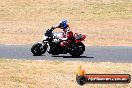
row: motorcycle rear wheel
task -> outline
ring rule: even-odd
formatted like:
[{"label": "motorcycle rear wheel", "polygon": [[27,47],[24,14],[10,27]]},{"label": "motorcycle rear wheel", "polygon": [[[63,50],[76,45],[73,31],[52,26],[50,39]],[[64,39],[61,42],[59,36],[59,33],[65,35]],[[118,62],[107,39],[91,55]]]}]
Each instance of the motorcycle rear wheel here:
[{"label": "motorcycle rear wheel", "polygon": [[72,57],[77,57],[83,54],[85,50],[85,46],[82,42],[77,44],[76,44],[73,49],[70,53],[70,55],[74,56]]}]

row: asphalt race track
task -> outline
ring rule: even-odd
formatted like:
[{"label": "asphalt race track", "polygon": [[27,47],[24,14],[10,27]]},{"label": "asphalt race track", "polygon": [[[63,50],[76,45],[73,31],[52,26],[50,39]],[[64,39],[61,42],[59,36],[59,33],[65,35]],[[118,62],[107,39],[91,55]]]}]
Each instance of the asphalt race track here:
[{"label": "asphalt race track", "polygon": [[132,61],[132,47],[120,46],[87,46],[86,49],[85,53],[80,57],[74,57],[74,58],[72,57],[68,54],[61,54],[58,56],[53,56],[47,53],[47,52],[42,56],[33,56],[30,49],[32,45],[0,45],[0,59],[19,59],[36,60],[56,60],[73,61],[86,61],[107,62],[107,61],[112,62],[122,62],[122,63],[126,62],[131,63]]}]

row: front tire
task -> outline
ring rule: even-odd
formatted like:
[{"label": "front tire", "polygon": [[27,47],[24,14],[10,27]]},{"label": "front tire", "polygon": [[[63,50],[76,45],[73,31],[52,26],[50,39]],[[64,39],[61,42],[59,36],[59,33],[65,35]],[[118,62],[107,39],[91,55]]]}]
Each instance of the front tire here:
[{"label": "front tire", "polygon": [[47,49],[47,45],[46,44],[42,46],[42,43],[36,43],[32,46],[31,51],[32,52],[34,56],[40,56],[45,53]]}]

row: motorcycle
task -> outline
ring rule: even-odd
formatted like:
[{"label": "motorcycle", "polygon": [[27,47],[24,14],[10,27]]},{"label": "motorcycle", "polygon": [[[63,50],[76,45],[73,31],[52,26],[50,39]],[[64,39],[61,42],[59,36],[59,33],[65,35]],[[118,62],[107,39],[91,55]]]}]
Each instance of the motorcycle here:
[{"label": "motorcycle", "polygon": [[[65,54],[69,53],[72,56],[79,56],[83,54],[85,50],[85,46],[82,42],[84,39],[85,41],[86,35],[84,35],[76,33],[74,35],[73,32],[69,32],[73,34],[73,35],[72,39],[71,39],[69,43],[68,40],[63,40],[64,36],[64,33],[60,32],[53,33],[54,28],[53,30],[53,28],[50,29],[48,29],[45,34],[43,38],[43,41],[39,42],[36,43],[32,46],[31,51],[32,52],[34,56],[39,56],[43,55],[46,51],[50,54],[54,55]],[[49,50],[47,50],[49,45],[49,48],[50,46]]]}]

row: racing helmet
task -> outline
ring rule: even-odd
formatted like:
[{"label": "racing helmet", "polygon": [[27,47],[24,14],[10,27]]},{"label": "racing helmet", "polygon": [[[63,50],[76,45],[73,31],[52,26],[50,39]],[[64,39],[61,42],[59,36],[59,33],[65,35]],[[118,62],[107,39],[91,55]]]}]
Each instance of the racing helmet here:
[{"label": "racing helmet", "polygon": [[59,23],[61,27],[61,28],[65,29],[67,26],[67,20],[61,20]]}]

